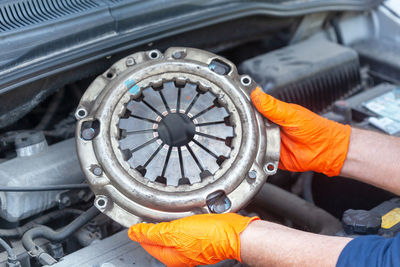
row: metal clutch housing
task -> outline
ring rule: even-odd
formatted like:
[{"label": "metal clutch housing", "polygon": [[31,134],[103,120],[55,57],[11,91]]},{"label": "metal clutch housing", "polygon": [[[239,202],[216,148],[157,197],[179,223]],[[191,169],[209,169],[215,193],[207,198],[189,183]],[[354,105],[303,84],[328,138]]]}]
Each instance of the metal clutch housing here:
[{"label": "metal clutch housing", "polygon": [[208,52],[192,48],[174,47],[162,52],[155,50],[135,53],[118,61],[103,74],[96,78],[84,94],[76,111],[77,125],[76,138],[79,161],[89,184],[96,195],[95,204],[101,211],[123,225],[129,226],[140,221],[165,221],[202,213],[214,213],[235,212],[245,206],[259,190],[269,176],[276,172],[279,160],[280,142],[279,128],[262,117],[251,105],[249,94],[257,85],[248,75],[240,76],[234,64],[224,58]]}]

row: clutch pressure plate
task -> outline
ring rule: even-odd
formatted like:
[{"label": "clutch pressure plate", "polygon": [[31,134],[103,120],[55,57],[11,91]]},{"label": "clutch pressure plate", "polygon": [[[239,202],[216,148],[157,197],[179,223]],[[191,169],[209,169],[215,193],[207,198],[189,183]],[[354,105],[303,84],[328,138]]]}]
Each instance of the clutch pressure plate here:
[{"label": "clutch pressure plate", "polygon": [[237,211],[250,201],[265,182],[268,175],[274,174],[277,169],[280,145],[279,128],[261,117],[252,106],[249,100],[249,92],[257,86],[248,75],[239,76],[235,66],[227,60],[214,54],[197,49],[176,47],[168,49],[164,54],[157,50],[139,52],[120,60],[92,83],[83,96],[76,112],[78,123],[76,137],[79,160],[88,182],[96,196],[95,205],[104,213],[125,226],[129,226],[142,220],[151,221],[164,221],[201,213],[220,213]]}]

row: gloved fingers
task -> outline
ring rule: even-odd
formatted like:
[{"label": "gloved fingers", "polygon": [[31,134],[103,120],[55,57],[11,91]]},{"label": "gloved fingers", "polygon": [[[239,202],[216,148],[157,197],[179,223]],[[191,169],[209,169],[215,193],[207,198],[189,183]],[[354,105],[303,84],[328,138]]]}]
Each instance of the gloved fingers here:
[{"label": "gloved fingers", "polygon": [[134,241],[138,242],[142,244],[161,246],[174,246],[173,241],[169,237],[170,235],[168,229],[169,223],[162,223],[155,224],[151,223],[142,223],[131,226],[128,231],[128,236]]},{"label": "gloved fingers", "polygon": [[264,93],[258,86],[251,94],[251,98],[258,111],[273,122],[281,126],[281,148],[279,168],[288,170],[301,172],[311,170],[323,173],[329,176],[335,176],[339,174],[347,155],[351,131],[351,126],[340,124],[319,116],[311,111],[305,108],[295,104],[289,104],[278,100]]},{"label": "gloved fingers", "polygon": [[174,248],[159,246],[155,245],[141,244],[142,247],[151,255],[169,267],[181,267],[188,266],[186,262],[181,260],[182,259],[182,255],[180,255],[178,251]]},{"label": "gloved fingers", "polygon": [[289,118],[294,117],[295,109],[291,105],[281,101],[265,93],[258,87],[251,93],[251,99],[254,105],[258,111],[273,122],[279,124],[285,123]]},{"label": "gloved fingers", "polygon": [[130,227],[128,234],[131,239],[138,242],[152,255],[168,266],[193,266],[201,264],[208,264],[215,263],[224,259],[236,259],[240,260],[240,234],[252,221],[260,219],[257,217],[246,217],[232,213],[224,214],[205,214],[192,216],[165,223],[153,224],[138,224]]}]

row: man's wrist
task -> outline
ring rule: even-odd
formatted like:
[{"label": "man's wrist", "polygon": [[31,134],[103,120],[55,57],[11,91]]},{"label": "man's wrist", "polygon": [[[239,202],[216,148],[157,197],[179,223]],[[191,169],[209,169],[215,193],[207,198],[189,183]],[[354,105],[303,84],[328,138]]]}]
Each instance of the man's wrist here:
[{"label": "man's wrist", "polygon": [[250,255],[251,249],[252,251],[252,246],[254,242],[254,239],[252,242],[252,237],[254,233],[260,226],[260,225],[264,222],[260,220],[256,220],[251,222],[250,222],[246,229],[239,235],[240,239],[240,254],[241,262],[244,263],[248,262],[247,259]]}]

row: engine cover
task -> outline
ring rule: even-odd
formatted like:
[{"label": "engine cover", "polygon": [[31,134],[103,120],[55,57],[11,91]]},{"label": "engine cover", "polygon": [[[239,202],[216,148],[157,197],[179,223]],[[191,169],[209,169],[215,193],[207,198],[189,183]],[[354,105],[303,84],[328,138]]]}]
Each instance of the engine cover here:
[{"label": "engine cover", "polygon": [[266,181],[267,176],[275,173],[278,165],[280,145],[279,127],[270,123],[255,111],[249,100],[249,92],[257,86],[248,75],[239,76],[234,64],[223,58],[211,53],[197,49],[177,47],[170,48],[163,54],[157,50],[136,53],[118,61],[102,75],[96,78],[84,94],[76,112],[77,124],[76,139],[79,160],[88,182],[96,196],[95,205],[104,213],[123,225],[129,226],[140,221],[165,221],[201,213],[214,213],[235,212],[248,203]]}]

